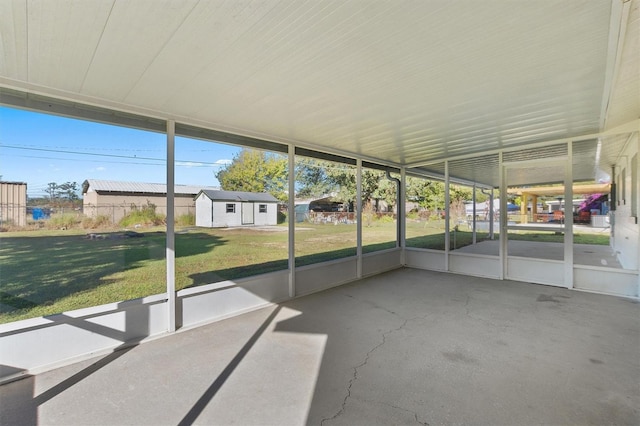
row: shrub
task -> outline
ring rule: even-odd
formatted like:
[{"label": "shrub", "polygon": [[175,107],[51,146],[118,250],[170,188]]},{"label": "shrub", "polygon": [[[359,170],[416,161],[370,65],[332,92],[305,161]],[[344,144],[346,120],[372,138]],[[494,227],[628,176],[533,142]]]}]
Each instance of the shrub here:
[{"label": "shrub", "polygon": [[82,227],[87,229],[107,228],[111,226],[111,222],[109,217],[105,215],[99,215],[94,218],[85,217],[82,222]]},{"label": "shrub", "polygon": [[164,223],[166,216],[156,213],[156,205],[147,201],[147,205],[143,206],[139,208],[134,204],[131,205],[131,212],[120,220],[120,225],[123,227],[128,227],[138,225],[160,225]]},{"label": "shrub", "polygon": [[188,214],[181,215],[177,217],[175,221],[178,226],[194,226],[195,224],[195,215],[192,213],[186,213]]},{"label": "shrub", "polygon": [[73,228],[81,222],[80,218],[74,213],[65,213],[61,214],[53,214],[48,222],[48,228],[53,229],[62,229],[60,228],[68,229]]},{"label": "shrub", "polygon": [[287,214],[281,211],[278,211],[277,216],[277,223],[280,224],[285,223],[287,219]]},{"label": "shrub", "polygon": [[412,210],[406,214],[406,217],[407,219],[416,220],[420,218],[418,211],[414,210]]},{"label": "shrub", "polygon": [[390,223],[394,222],[394,219],[392,215],[381,215],[377,217],[376,221],[382,223]]}]

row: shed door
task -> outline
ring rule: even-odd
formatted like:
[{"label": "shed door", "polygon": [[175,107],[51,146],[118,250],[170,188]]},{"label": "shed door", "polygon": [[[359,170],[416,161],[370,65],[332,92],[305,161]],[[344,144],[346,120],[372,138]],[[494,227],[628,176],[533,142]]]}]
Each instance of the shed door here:
[{"label": "shed door", "polygon": [[250,224],[254,224],[254,203],[246,202],[242,204],[242,224],[245,225]]}]

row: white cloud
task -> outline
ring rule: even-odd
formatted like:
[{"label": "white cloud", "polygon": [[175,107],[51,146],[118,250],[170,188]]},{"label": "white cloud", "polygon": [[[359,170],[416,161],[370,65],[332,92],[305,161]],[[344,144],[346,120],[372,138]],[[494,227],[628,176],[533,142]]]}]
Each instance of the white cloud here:
[{"label": "white cloud", "polygon": [[187,161],[176,161],[175,164],[176,166],[187,167],[189,168],[194,167],[206,167],[207,165],[205,164]]},{"label": "white cloud", "polygon": [[222,166],[230,164],[232,160],[225,159],[221,159],[211,163],[196,162],[188,161],[176,161],[175,164],[177,166],[190,168],[195,167],[203,167]]}]

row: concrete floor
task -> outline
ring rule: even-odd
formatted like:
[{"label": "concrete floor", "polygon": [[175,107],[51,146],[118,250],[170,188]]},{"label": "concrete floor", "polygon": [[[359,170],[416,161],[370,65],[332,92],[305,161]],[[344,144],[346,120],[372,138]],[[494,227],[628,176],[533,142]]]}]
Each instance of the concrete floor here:
[{"label": "concrete floor", "polygon": [[510,425],[548,424],[563,425],[640,424],[640,305],[637,301],[544,286],[416,270],[405,268],[265,309],[163,338],[121,351],[0,386],[0,423],[9,425],[30,424],[113,424],[328,425],[449,424]]}]

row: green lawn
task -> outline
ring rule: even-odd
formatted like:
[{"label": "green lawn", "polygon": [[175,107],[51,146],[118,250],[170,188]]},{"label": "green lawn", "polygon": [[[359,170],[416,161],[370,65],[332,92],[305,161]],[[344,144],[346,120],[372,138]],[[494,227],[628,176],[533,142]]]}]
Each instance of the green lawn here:
[{"label": "green lawn", "polygon": [[[12,232],[0,234],[0,323],[8,322],[166,292],[165,235],[163,228],[144,229],[142,238],[86,239],[86,230]],[[250,228],[236,229],[217,229],[195,228],[179,230],[176,236],[176,288],[178,289],[287,269],[288,259],[288,234],[286,224],[279,226],[277,231],[261,231]],[[356,255],[356,225],[315,225],[304,223],[296,225],[296,267]],[[444,233],[439,224],[427,224],[407,223],[407,246],[444,250]],[[370,227],[363,227],[363,253],[395,247],[396,223],[375,223]],[[562,242],[562,235],[527,234],[519,235],[510,233],[510,238]],[[575,235],[575,243],[608,244],[608,237]],[[471,232],[459,230],[456,234],[456,248],[471,243]],[[480,242],[487,235],[479,233],[477,238]],[[113,232],[109,235],[122,235],[122,232]]]}]

